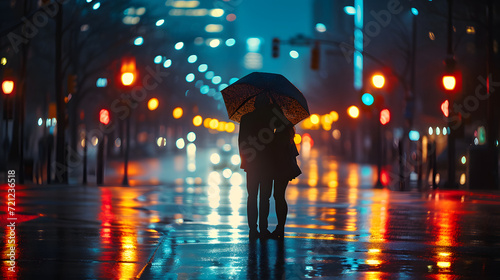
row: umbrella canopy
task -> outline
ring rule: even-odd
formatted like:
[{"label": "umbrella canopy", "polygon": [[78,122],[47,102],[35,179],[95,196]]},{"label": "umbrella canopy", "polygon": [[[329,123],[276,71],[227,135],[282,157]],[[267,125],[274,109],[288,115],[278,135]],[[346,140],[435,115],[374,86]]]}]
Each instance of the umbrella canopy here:
[{"label": "umbrella canopy", "polygon": [[242,116],[255,110],[254,104],[256,95],[267,93],[276,104],[281,107],[285,116],[291,123],[296,124],[310,115],[306,99],[300,91],[286,78],[279,74],[259,72],[253,72],[235,82],[223,90],[221,92],[224,99],[227,111],[230,119],[239,123]]}]

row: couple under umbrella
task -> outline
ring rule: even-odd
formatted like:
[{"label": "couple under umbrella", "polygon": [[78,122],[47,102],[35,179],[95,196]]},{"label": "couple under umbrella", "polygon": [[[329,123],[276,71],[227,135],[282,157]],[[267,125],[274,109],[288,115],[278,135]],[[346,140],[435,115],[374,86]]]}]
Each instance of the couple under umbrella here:
[{"label": "couple under umbrella", "polygon": [[[301,171],[297,164],[296,158],[299,154],[294,142],[294,125],[309,116],[309,112],[306,100],[300,91],[282,75],[262,72],[253,72],[234,83],[222,91],[227,111],[230,119],[240,123],[240,131],[238,141],[241,160],[241,168],[247,172],[247,189],[248,193],[247,206],[247,212],[250,238],[254,239],[259,237],[264,239],[271,238],[279,239],[284,237],[284,231],[288,208],[285,198],[285,191],[289,181],[300,175]],[[268,229],[269,202],[273,187],[278,224],[275,230],[271,233]],[[260,234],[257,228],[257,220],[260,231]]]}]

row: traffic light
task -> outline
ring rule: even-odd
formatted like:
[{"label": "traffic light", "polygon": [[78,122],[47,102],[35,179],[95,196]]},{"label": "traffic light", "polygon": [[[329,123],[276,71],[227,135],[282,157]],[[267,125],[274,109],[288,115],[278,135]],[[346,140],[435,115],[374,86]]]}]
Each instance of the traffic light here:
[{"label": "traffic light", "polygon": [[443,90],[448,93],[456,93],[460,91],[461,90],[462,80],[462,76],[461,72],[455,69],[456,62],[452,59],[446,59],[445,62],[445,73],[442,75],[441,80],[441,85]]},{"label": "traffic light", "polygon": [[375,101],[374,96],[370,93],[364,93],[361,98],[362,102],[364,105],[369,106],[373,105],[374,101]]},{"label": "traffic light", "polygon": [[136,62],[135,58],[131,57],[127,58],[124,58],[122,61],[121,67],[119,75],[119,85],[126,88],[130,88],[136,85],[137,83],[138,77],[138,73],[136,69]]},{"label": "traffic light", "polygon": [[13,80],[9,79],[7,79],[2,82],[2,90],[5,95],[9,95],[13,93],[15,88],[15,84]]},{"label": "traffic light", "polygon": [[374,74],[371,78],[372,85],[376,88],[379,89],[383,88],[385,83],[385,79],[384,75],[380,74]]},{"label": "traffic light", "polygon": [[457,71],[456,71],[452,73],[446,73],[442,75],[441,84],[442,82],[442,87],[446,93],[456,93],[460,91],[461,90],[461,86],[462,80],[461,73]]},{"label": "traffic light", "polygon": [[101,109],[99,113],[99,120],[102,124],[107,125],[109,124],[110,120],[110,115],[109,110],[105,109]]},{"label": "traffic light", "polygon": [[280,47],[280,39],[278,38],[273,38],[272,43],[272,56],[273,58],[277,58],[279,57]]},{"label": "traffic light", "polygon": [[316,70],[318,70],[320,66],[320,52],[319,43],[320,42],[316,41],[314,46],[311,51],[311,66],[310,64],[311,69]]},{"label": "traffic light", "polygon": [[441,104],[441,110],[443,113],[445,117],[449,117],[449,102],[450,101],[446,100]]},{"label": "traffic light", "polygon": [[380,111],[380,123],[383,125],[385,125],[390,122],[390,111],[388,109],[384,109]]}]

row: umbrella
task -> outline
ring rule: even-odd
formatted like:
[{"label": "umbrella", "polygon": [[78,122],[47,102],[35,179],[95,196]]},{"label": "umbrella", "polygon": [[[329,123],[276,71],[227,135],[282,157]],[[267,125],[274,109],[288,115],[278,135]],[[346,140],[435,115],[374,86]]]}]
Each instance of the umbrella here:
[{"label": "umbrella", "polygon": [[296,124],[310,115],[306,99],[300,91],[286,78],[279,74],[259,72],[253,72],[235,82],[221,91],[226,107],[230,119],[239,123],[242,116],[255,110],[254,104],[256,95],[267,93],[276,104],[281,107],[286,118],[295,125]]}]

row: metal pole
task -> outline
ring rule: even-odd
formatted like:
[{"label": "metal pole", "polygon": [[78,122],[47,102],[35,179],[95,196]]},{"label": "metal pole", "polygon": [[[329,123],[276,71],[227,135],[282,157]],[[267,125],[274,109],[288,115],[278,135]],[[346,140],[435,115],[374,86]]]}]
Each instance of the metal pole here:
[{"label": "metal pole", "polygon": [[432,155],[431,153],[432,159],[431,157],[432,165],[432,189],[435,190],[437,186],[436,183],[437,168],[436,164],[437,156],[437,148],[436,141],[433,141],[432,146]]},{"label": "metal pole", "polygon": [[383,185],[381,181],[382,165],[382,160],[383,152],[381,148],[382,148],[382,124],[379,122],[377,126],[377,153],[377,181],[374,187],[377,188],[383,188]]},{"label": "metal pole", "polygon": [[100,140],[98,145],[97,160],[96,180],[97,185],[101,185],[103,184],[104,170],[104,149],[106,140],[106,136],[104,135],[101,140]]},{"label": "metal pole", "polygon": [[124,167],[124,174],[122,184],[124,186],[129,186],[128,175],[128,164],[129,158],[130,138],[130,118],[131,118],[130,114],[127,116],[126,121],[126,133],[125,146]]},{"label": "metal pole", "polygon": [[87,138],[85,133],[85,138],[83,139],[84,143],[83,150],[83,177],[82,184],[86,185],[87,183]]}]

